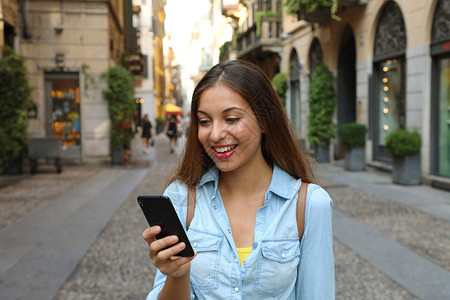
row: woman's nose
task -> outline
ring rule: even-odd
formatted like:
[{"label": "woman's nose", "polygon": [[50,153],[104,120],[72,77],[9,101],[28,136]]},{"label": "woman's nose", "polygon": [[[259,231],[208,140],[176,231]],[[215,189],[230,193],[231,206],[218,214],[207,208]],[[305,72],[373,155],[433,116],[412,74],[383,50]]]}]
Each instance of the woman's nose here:
[{"label": "woman's nose", "polygon": [[226,127],[218,122],[214,122],[212,128],[210,137],[213,142],[218,142],[226,137],[227,134]]}]

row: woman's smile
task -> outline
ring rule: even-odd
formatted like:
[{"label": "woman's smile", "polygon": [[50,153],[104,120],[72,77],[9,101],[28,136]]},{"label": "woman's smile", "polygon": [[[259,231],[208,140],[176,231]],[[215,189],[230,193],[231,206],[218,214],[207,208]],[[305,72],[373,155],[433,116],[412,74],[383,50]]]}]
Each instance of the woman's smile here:
[{"label": "woman's smile", "polygon": [[217,158],[222,160],[227,159],[233,155],[236,151],[237,145],[229,145],[227,146],[222,145],[218,146],[212,146],[211,148],[213,149],[214,153],[214,154]]}]

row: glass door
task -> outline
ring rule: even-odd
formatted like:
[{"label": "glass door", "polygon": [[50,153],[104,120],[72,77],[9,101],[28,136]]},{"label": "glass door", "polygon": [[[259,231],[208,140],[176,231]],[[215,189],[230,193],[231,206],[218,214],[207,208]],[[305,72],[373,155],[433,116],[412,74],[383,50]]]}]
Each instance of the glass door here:
[{"label": "glass door", "polygon": [[48,117],[47,135],[56,138],[61,139],[63,143],[63,147],[70,156],[81,157],[81,124],[80,99],[79,80],[77,74],[47,74],[46,79],[47,95],[48,103],[47,107]]},{"label": "glass door", "polygon": [[388,158],[390,156],[385,149],[385,140],[388,134],[400,128],[405,128],[405,122],[405,66],[404,59],[401,58],[397,59],[391,59],[378,63],[378,81],[377,85],[378,89],[378,120],[377,141],[379,158],[383,160]]}]

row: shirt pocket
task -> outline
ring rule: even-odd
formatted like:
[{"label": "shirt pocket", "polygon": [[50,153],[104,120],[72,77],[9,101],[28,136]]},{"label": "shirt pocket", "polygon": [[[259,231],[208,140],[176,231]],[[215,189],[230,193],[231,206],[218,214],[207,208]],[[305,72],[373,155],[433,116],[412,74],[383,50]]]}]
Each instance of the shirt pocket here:
[{"label": "shirt pocket", "polygon": [[217,288],[218,282],[217,278],[220,260],[220,247],[223,237],[223,236],[196,230],[192,228],[189,228],[188,235],[194,251],[197,251],[197,255],[194,260],[191,261],[191,271],[190,269],[191,282],[196,289],[210,289]]},{"label": "shirt pocket", "polygon": [[296,280],[297,274],[297,269],[299,262],[300,251],[298,238],[294,239],[280,240],[263,240],[261,243],[261,255],[259,259],[255,288],[260,293],[274,297],[275,297],[283,292]]}]

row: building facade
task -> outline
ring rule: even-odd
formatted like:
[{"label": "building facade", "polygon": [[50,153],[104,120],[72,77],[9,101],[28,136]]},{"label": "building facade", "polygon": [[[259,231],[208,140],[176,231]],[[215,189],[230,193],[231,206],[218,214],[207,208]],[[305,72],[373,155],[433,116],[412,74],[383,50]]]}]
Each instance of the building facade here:
[{"label": "building facade", "polygon": [[[325,19],[307,22],[283,11],[281,71],[287,73],[290,80],[287,103],[287,109],[301,139],[306,141],[308,108],[307,98],[310,76],[315,66],[324,63],[332,70],[336,79],[337,100],[335,118],[336,128],[345,123],[358,122],[368,126],[366,141],[366,165],[388,170],[392,168],[392,157],[385,149],[385,137],[392,131],[402,127],[412,130],[416,128],[422,136],[421,153],[422,177],[424,181],[437,186],[450,187],[450,4],[450,0],[362,0],[356,1],[340,0],[336,15],[339,20],[330,18],[330,11]],[[343,147],[337,136],[332,145],[333,159],[343,158]]]},{"label": "building facade", "polygon": [[109,144],[109,119],[106,102],[103,98],[102,91],[106,86],[100,75],[110,66],[120,62],[124,48],[124,4],[123,0],[99,1],[21,1],[18,10],[22,20],[18,25],[14,43],[15,50],[26,59],[30,83],[33,87],[32,98],[36,108],[35,117],[29,120],[29,133],[31,137],[51,137],[60,138],[63,142],[63,159],[78,162],[95,163],[109,160],[110,149]]},{"label": "building facade", "polygon": [[135,12],[133,20],[133,27],[136,28],[139,38],[139,51],[142,55],[143,68],[139,75],[135,77],[135,95],[137,103],[138,118],[137,123],[147,113],[153,126],[157,125],[155,121],[157,116],[156,109],[154,89],[153,66],[154,49],[153,44],[153,32],[152,23],[153,9],[151,0],[133,0],[133,7],[135,7]]},{"label": "building facade", "polygon": [[[8,45],[26,59],[29,81],[33,89],[31,97],[34,104],[34,111],[29,112],[29,121],[28,132],[30,137],[51,137],[61,139],[63,143],[62,156],[63,160],[78,163],[99,163],[110,162],[110,121],[107,103],[102,94],[107,87],[102,75],[109,67],[119,64],[125,65],[137,78],[142,78],[144,67],[144,57],[141,53],[136,19],[141,11],[139,4],[134,6],[131,0],[100,0],[64,1],[50,0],[46,1],[36,0],[30,1],[3,0],[0,12],[2,33],[0,46]],[[147,56],[152,56],[151,37],[146,48]],[[151,9],[145,8],[146,19],[151,20]],[[150,24],[143,24],[147,31]],[[149,96],[149,104],[154,100]]]}]

